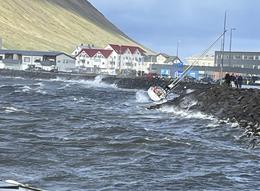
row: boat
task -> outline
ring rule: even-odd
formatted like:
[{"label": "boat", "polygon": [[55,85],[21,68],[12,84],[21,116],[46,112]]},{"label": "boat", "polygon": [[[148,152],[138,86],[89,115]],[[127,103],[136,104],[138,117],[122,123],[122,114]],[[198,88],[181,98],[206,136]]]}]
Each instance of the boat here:
[{"label": "boat", "polygon": [[205,56],[210,49],[215,46],[216,43],[224,36],[227,31],[225,29],[224,32],[211,44],[209,48],[208,48],[202,53],[198,59],[194,61],[191,65],[188,65],[186,69],[182,72],[182,74],[173,81],[172,81],[164,88],[163,88],[159,86],[152,86],[147,90],[148,95],[152,101],[157,102],[164,100],[166,100],[167,96],[171,93],[184,78],[188,73],[198,62],[203,56]]},{"label": "boat", "polygon": [[36,188],[34,187],[29,186],[31,185],[23,184],[13,180],[9,180],[3,181],[0,180],[0,191],[44,191],[41,189]]},{"label": "boat", "polygon": [[167,93],[162,87],[158,86],[153,86],[148,89],[148,94],[152,101],[157,102],[162,100],[166,98],[167,94]]}]

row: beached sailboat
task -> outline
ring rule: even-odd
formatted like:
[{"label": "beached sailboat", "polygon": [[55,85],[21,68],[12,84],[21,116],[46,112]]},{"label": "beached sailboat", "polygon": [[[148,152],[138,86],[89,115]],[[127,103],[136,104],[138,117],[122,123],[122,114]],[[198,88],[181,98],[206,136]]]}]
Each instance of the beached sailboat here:
[{"label": "beached sailboat", "polygon": [[215,42],[211,44],[211,46],[204,51],[200,56],[199,58],[186,68],[180,76],[173,81],[168,84],[165,88],[163,88],[159,86],[152,86],[147,90],[148,95],[152,101],[157,102],[164,100],[167,100],[167,97],[174,89],[183,79],[193,67],[197,64],[201,57],[205,56],[216,43],[225,35],[226,31],[226,29],[215,41]]}]

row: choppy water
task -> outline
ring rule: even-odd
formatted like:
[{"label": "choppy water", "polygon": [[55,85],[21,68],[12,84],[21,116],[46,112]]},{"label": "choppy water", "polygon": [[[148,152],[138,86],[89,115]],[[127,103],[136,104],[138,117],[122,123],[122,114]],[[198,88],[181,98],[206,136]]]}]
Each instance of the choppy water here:
[{"label": "choppy water", "polygon": [[150,102],[144,91],[118,89],[115,85],[108,85],[101,83],[98,79],[94,81],[34,80],[18,78],[0,78],[0,179],[12,179],[48,190],[59,191],[80,190],[260,190],[260,154],[259,149],[248,149],[245,140],[237,139],[243,132],[231,124],[223,124],[212,117],[197,113],[178,110],[172,107],[166,107],[160,110],[148,110],[144,108]]}]

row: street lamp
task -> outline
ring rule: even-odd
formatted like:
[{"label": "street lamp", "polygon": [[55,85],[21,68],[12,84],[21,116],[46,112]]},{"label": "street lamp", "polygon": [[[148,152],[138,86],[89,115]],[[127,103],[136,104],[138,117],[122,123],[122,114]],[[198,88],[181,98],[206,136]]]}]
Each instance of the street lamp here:
[{"label": "street lamp", "polygon": [[233,35],[232,37],[233,33],[233,30],[236,30],[236,28],[231,28],[230,31],[230,40],[229,53],[229,68],[231,64],[231,57],[232,43],[232,39]]}]

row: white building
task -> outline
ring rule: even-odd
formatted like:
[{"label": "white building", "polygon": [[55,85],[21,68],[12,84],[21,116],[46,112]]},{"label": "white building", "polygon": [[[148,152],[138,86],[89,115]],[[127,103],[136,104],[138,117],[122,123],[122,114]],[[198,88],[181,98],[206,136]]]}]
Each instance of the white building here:
[{"label": "white building", "polygon": [[144,67],[144,55],[145,51],[139,47],[135,46],[124,46],[118,45],[110,44],[103,49],[99,49],[87,46],[87,48],[83,46],[79,46],[74,50],[72,54],[75,55],[76,61],[76,66],[79,67],[82,72],[99,73],[109,74],[113,75],[118,74],[137,75],[141,75],[149,71]]},{"label": "white building", "polygon": [[0,68],[5,69],[23,70],[30,69],[39,69],[49,71],[56,69],[59,71],[68,72],[74,71],[76,67],[75,64],[75,59],[72,57],[64,53],[60,52],[54,52],[34,51],[12,50],[0,50]]},{"label": "white building", "polygon": [[209,66],[213,67],[215,66],[214,61],[215,63],[215,57],[214,53],[207,54],[203,56],[195,56],[197,55],[191,56],[185,59],[186,60],[186,64],[188,65],[203,66]]},{"label": "white building", "polygon": [[116,73],[116,67],[115,65],[116,63],[112,54],[113,51],[111,50],[99,49],[94,49],[90,48],[92,49],[82,49],[76,57],[76,66],[78,67],[85,72],[94,73],[98,73],[115,75]]},{"label": "white building", "polygon": [[160,53],[156,55],[156,63],[159,64],[165,64],[167,59],[170,57],[170,56],[164,53]]},{"label": "white building", "polygon": [[129,74],[131,73],[137,75],[143,75],[143,74],[148,72],[144,65],[144,56],[145,51],[141,48],[136,46],[130,46],[109,44],[105,49],[110,50],[112,50],[112,56],[116,64],[116,66],[117,70],[121,73]]}]

